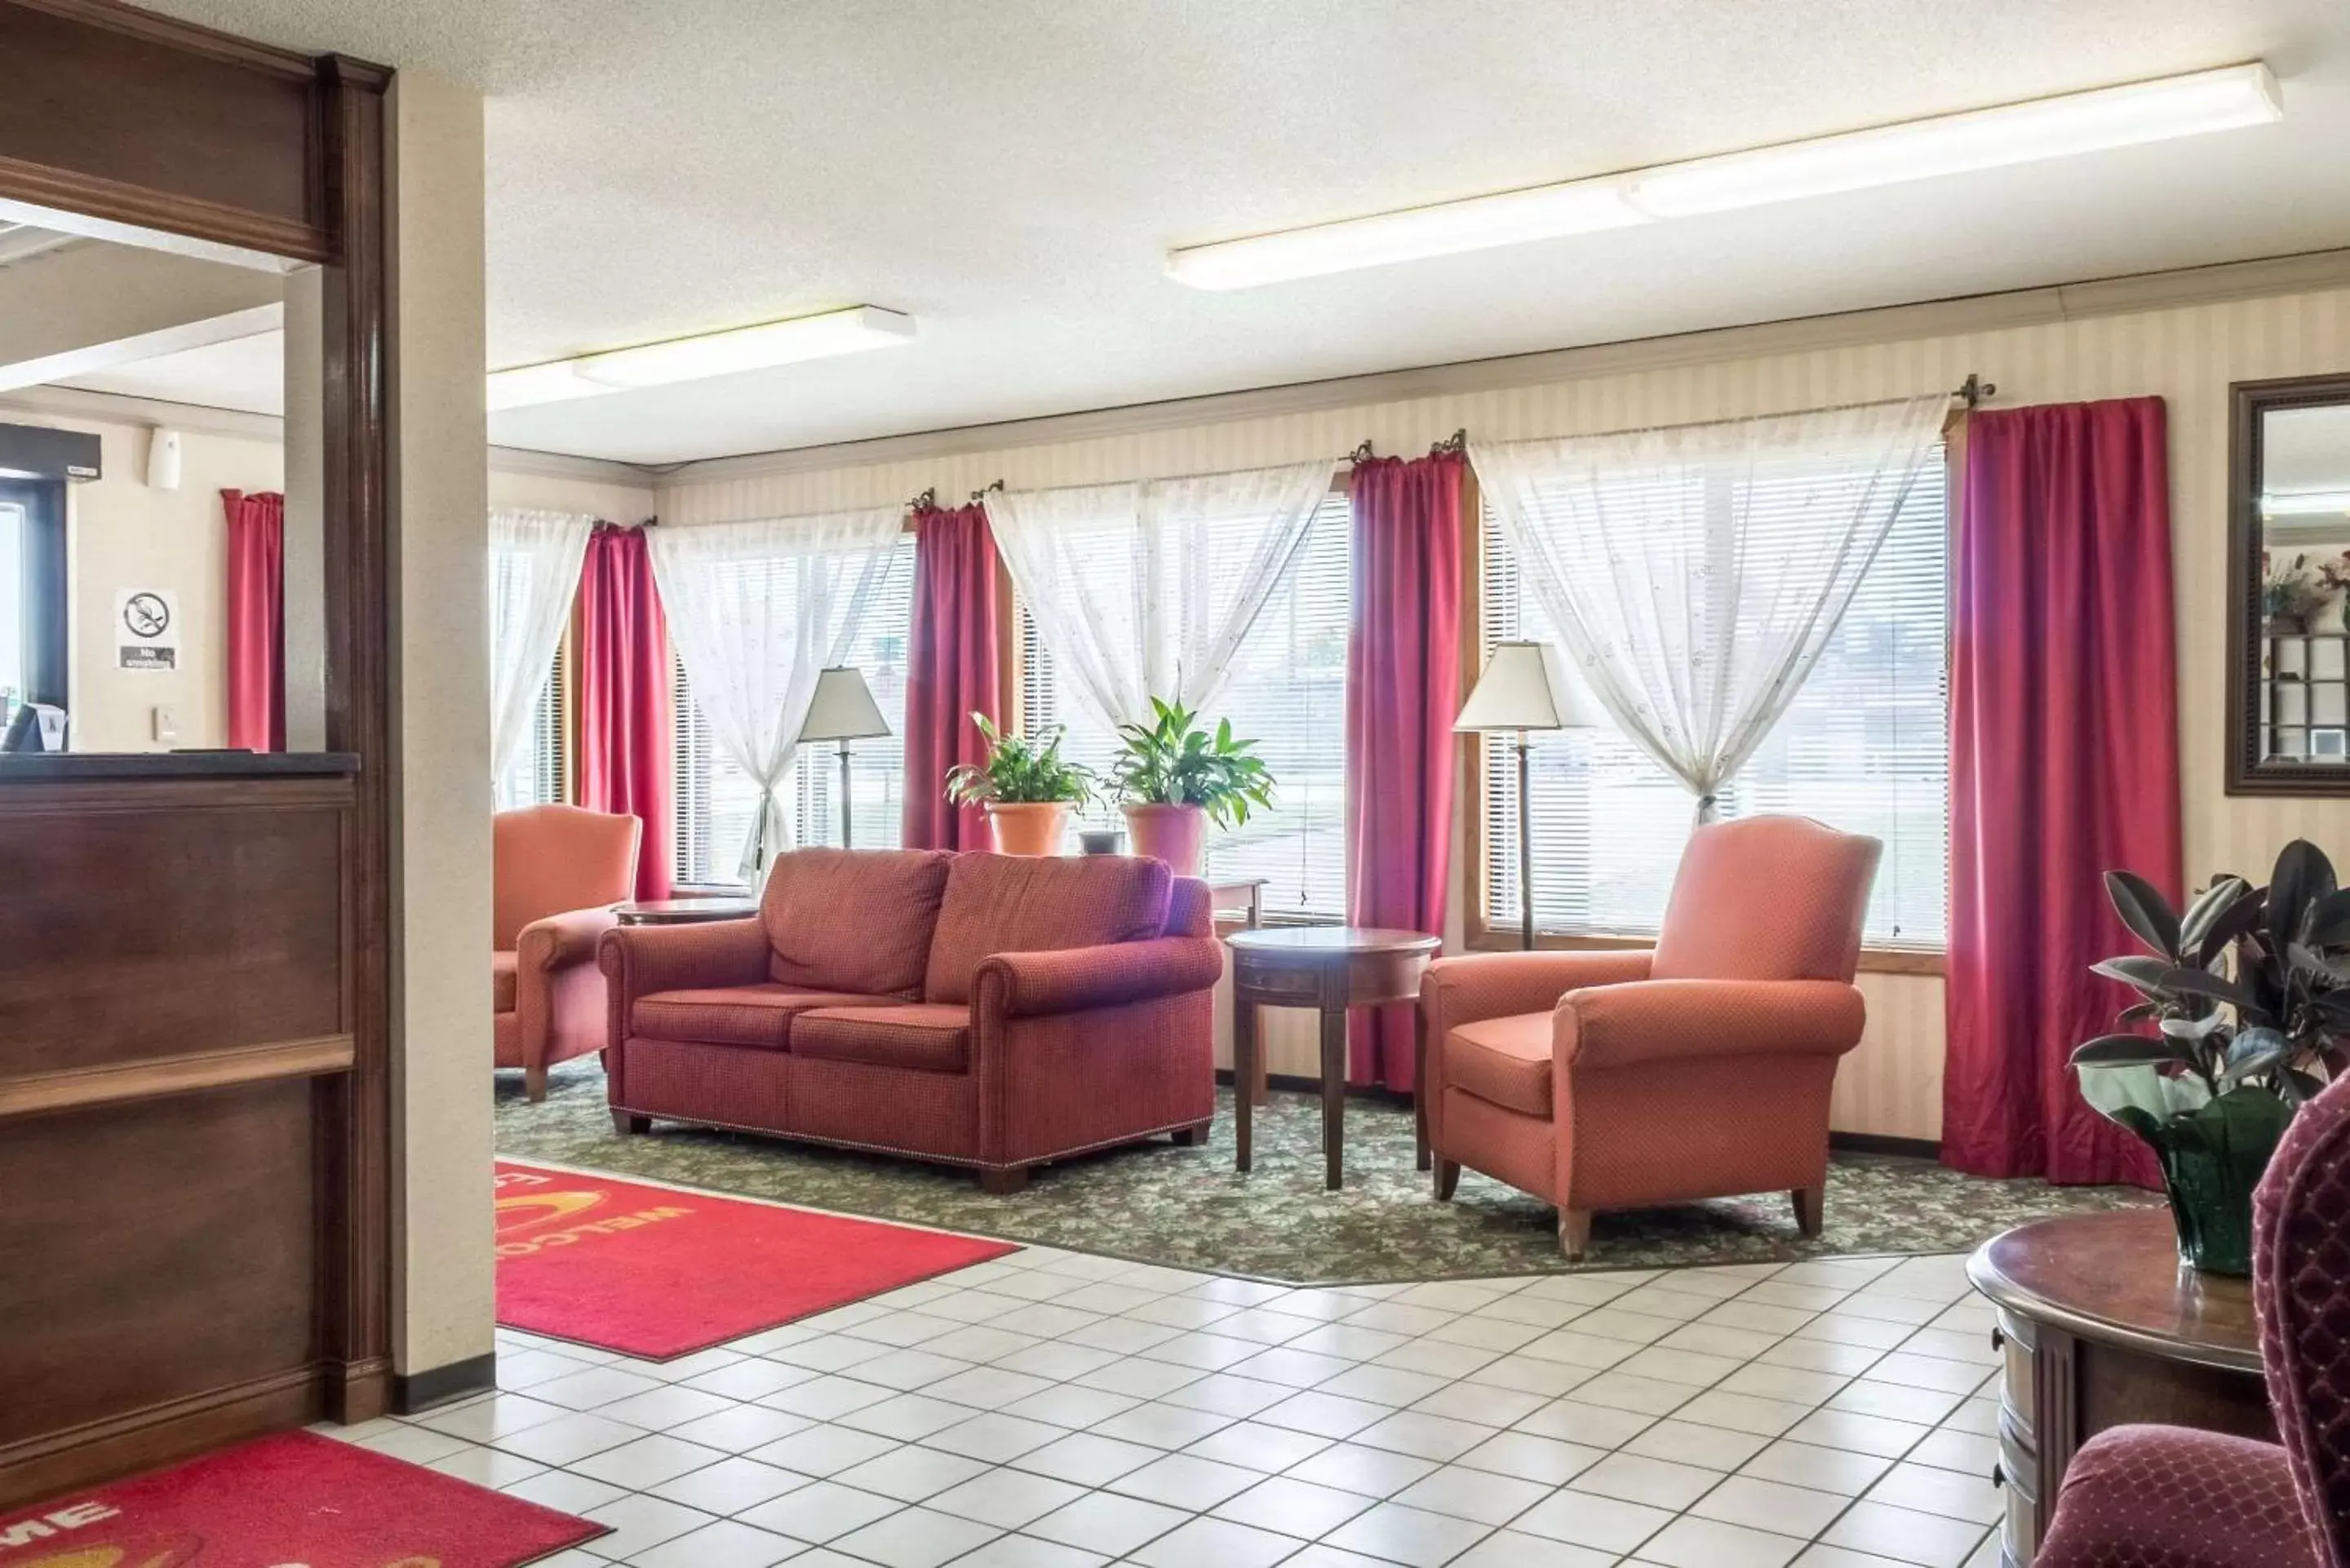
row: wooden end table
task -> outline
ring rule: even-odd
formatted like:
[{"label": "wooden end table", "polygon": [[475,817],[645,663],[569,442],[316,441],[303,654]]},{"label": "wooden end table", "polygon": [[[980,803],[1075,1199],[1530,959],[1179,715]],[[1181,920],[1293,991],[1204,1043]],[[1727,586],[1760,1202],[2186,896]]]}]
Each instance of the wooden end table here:
[{"label": "wooden end table", "polygon": [[1421,973],[1442,945],[1436,936],[1404,929],[1315,926],[1237,930],[1226,939],[1233,953],[1233,1027],[1237,1169],[1246,1173],[1252,1166],[1253,1086],[1260,1070],[1255,1012],[1264,1005],[1313,1008],[1321,1012],[1320,1057],[1326,1189],[1341,1188],[1347,1008],[1415,1000]]},{"label": "wooden end table", "polygon": [[2274,1441],[2248,1281],[2189,1271],[2178,1259],[2173,1224],[2167,1208],[2149,1208],[2039,1220],[2007,1231],[1980,1248],[1968,1263],[1969,1280],[1998,1310],[1992,1344],[2003,1355],[1998,1480],[2007,1492],[2001,1559],[2007,1568],[2024,1568],[2033,1561],[2070,1459],[2089,1436],[2120,1424],[2155,1421]]},{"label": "wooden end table", "polygon": [[630,900],[612,906],[619,924],[630,926],[659,926],[690,924],[748,918],[757,913],[758,904],[753,898],[717,895],[682,897],[659,900]]}]

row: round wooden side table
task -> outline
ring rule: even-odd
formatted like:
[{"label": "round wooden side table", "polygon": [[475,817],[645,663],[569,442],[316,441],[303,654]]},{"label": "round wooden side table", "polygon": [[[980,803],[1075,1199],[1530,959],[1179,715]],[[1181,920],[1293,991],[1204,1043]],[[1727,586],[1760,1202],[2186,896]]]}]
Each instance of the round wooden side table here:
[{"label": "round wooden side table", "polygon": [[1980,1248],[1967,1265],[1970,1282],[1997,1309],[1992,1342],[2003,1357],[1998,1471],[2007,1500],[2001,1553],[2005,1568],[2024,1568],[2033,1558],[2066,1468],[2083,1441],[2107,1428],[2132,1422],[2165,1423],[2274,1440],[2248,1281],[2199,1273],[2179,1262],[2168,1210],[2147,1208],[2040,1220],[2008,1231]]},{"label": "round wooden side table", "polygon": [[1237,1169],[1246,1173],[1252,1165],[1253,1086],[1258,1076],[1257,1007],[1270,1005],[1317,1009],[1320,1012],[1320,1061],[1326,1188],[1336,1191],[1342,1183],[1347,1008],[1416,999],[1421,973],[1442,945],[1436,936],[1404,929],[1312,926],[1240,930],[1226,939],[1233,953],[1233,1028]]},{"label": "round wooden side table", "polygon": [[684,897],[658,900],[631,900],[612,906],[619,924],[634,926],[678,925],[748,918],[757,913],[758,905],[753,898],[720,895]]}]

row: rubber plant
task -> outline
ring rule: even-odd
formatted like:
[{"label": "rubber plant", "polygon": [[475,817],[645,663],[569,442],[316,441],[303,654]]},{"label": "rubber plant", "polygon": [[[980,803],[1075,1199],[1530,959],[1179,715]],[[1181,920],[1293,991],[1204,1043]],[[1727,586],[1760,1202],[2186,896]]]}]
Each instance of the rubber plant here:
[{"label": "rubber plant", "polygon": [[2070,1057],[2089,1104],[2151,1145],[2161,1166],[2185,1260],[2216,1273],[2250,1273],[2252,1193],[2294,1110],[2350,1064],[2350,893],[2339,888],[2331,861],[2314,845],[2297,839],[2282,850],[2266,888],[2232,875],[2217,877],[2179,912],[2146,879],[2123,871],[2107,873],[2106,888],[2118,915],[2147,950],[2093,966],[2138,993],[2116,1022],[2126,1031],[2102,1035],[2079,1045]]},{"label": "rubber plant", "polygon": [[958,764],[946,774],[945,794],[950,804],[984,807],[1000,853],[1034,856],[1056,854],[1069,812],[1092,797],[1097,782],[1090,770],[1062,756],[1063,727],[1051,725],[1033,736],[1003,735],[985,715],[974,711],[970,717],[990,747],[984,763]]},{"label": "rubber plant", "polygon": [[1246,823],[1252,808],[1271,805],[1274,782],[1263,761],[1253,753],[1254,741],[1236,739],[1227,718],[1211,732],[1197,726],[1195,711],[1153,698],[1153,722],[1119,725],[1121,749],[1113,763],[1109,786],[1123,805],[1134,853],[1165,859],[1178,874],[1198,876],[1202,866],[1204,820],[1229,827]]}]

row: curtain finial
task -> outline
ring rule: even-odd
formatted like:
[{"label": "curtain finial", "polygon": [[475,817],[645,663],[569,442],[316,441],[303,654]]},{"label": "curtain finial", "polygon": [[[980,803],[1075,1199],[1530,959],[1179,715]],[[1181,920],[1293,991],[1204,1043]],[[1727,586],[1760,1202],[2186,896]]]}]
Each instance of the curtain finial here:
[{"label": "curtain finial", "polygon": [[908,504],[908,510],[918,513],[938,509],[938,493],[936,485],[932,485],[912,497]]},{"label": "curtain finial", "polygon": [[1467,434],[1464,427],[1457,430],[1451,436],[1432,443],[1430,453],[1430,457],[1449,455],[1465,455]]},{"label": "curtain finial", "polygon": [[1376,456],[1372,441],[1368,438],[1358,444],[1351,452],[1348,460],[1350,464],[1357,466],[1373,460]]},{"label": "curtain finial", "polygon": [[974,504],[982,504],[988,493],[1003,491],[1007,488],[1004,481],[998,477],[978,490],[971,492],[970,502]]},{"label": "curtain finial", "polygon": [[1970,371],[1953,395],[1961,400],[1970,411],[1978,408],[1981,401],[1996,395],[1998,391],[1997,384],[1983,379],[1976,373]]}]

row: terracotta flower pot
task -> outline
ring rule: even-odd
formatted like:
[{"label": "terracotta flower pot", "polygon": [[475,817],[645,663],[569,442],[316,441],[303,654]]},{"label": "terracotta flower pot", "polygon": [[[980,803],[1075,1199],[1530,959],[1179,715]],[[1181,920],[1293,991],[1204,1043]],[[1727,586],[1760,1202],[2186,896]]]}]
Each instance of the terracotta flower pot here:
[{"label": "terracotta flower pot", "polygon": [[1206,815],[1203,807],[1194,805],[1151,804],[1124,805],[1132,855],[1164,860],[1178,876],[1196,877],[1201,873]]},{"label": "terracotta flower pot", "polygon": [[1047,857],[1058,854],[1070,807],[1064,802],[1019,803],[989,802],[985,808],[998,853],[1026,857]]}]

